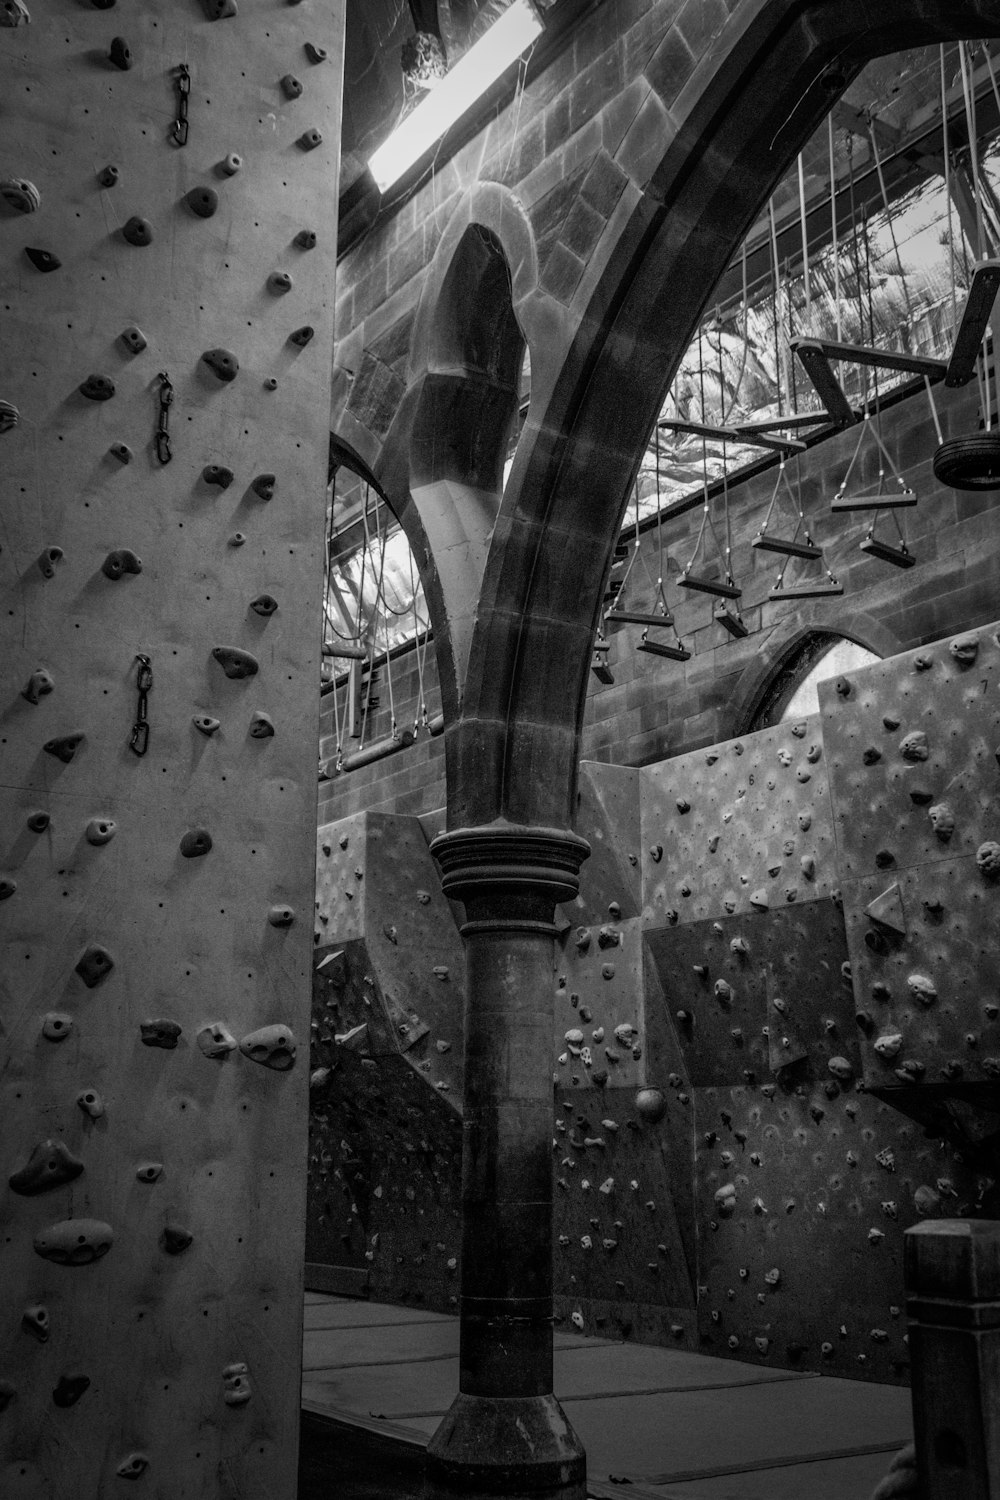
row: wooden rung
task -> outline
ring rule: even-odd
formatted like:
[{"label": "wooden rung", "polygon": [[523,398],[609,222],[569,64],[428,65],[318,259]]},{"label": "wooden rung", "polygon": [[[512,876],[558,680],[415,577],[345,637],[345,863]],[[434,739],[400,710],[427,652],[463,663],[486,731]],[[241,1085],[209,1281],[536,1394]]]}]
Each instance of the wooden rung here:
[{"label": "wooden rung", "polygon": [[837,426],[843,428],[854,424],[857,418],[831,368],[820,341],[796,339],[792,341],[791,346],[824,404],[831,420]]},{"label": "wooden rung", "polygon": [[955,342],[945,375],[945,384],[949,387],[959,387],[967,384],[974,374],[977,359],[1000,285],[1000,260],[987,260],[976,266]]},{"label": "wooden rung", "polygon": [[725,606],[719,606],[714,613],[715,620],[726,628],[729,633],[737,638],[746,637],[749,633],[749,629],[740,616],[731,613]]},{"label": "wooden rung", "polygon": [[732,442],[763,447],[774,451],[805,452],[808,445],[797,439],[776,437],[758,432],[749,424],[730,427],[672,419],[661,421],[658,425],[663,429],[714,440]]},{"label": "wooden rung", "polygon": [[841,595],[844,593],[844,586],[839,583],[828,583],[805,583],[773,588],[768,595],[768,600],[775,601],[786,599],[802,599]]},{"label": "wooden rung", "polygon": [[678,661],[690,660],[691,652],[681,647],[643,640],[638,643],[636,650]]},{"label": "wooden rung", "polygon": [[728,582],[682,573],[678,579],[678,585],[699,592],[731,599],[737,599],[741,597],[742,590],[736,585]]},{"label": "wooden rung", "polygon": [[595,676],[602,684],[610,685],[614,684],[615,680],[612,672],[605,659],[597,659],[592,662],[592,670]]},{"label": "wooden rung", "polygon": [[828,419],[827,413],[792,413],[778,417],[748,419],[739,423],[738,428],[739,432],[797,429],[813,426],[825,425]]},{"label": "wooden rung", "polygon": [[364,661],[368,659],[369,653],[367,648],[343,643],[327,641],[323,643],[322,654],[326,657],[337,659],[347,659]]},{"label": "wooden rung", "polygon": [[917,502],[917,494],[908,488],[906,491],[876,497],[860,495],[835,496],[831,502],[831,512],[846,512],[885,509],[895,509],[915,506]]},{"label": "wooden rung", "polygon": [[829,340],[812,340],[792,339],[791,348],[798,353],[807,345],[820,351],[827,360],[833,359],[876,368],[914,374],[939,379],[944,376],[947,368],[946,363],[940,360],[918,355]]},{"label": "wooden rung", "polygon": [[751,545],[754,549],[772,552],[787,556],[809,560],[814,560],[822,557],[822,549],[814,544],[774,538],[762,533],[753,539]]},{"label": "wooden rung", "polygon": [[915,565],[916,559],[904,546],[898,548],[889,545],[873,537],[867,537],[860,545],[860,550],[869,555],[901,568],[909,568]]},{"label": "wooden rung", "polygon": [[740,441],[749,445],[758,446],[782,453],[803,453],[808,451],[808,444],[800,439],[779,436],[753,429],[748,426],[739,425],[735,430]]},{"label": "wooden rung", "polygon": [[623,610],[613,608],[605,613],[605,625],[613,625],[617,623],[623,623],[647,626],[669,626],[673,624],[673,614],[646,613]]}]

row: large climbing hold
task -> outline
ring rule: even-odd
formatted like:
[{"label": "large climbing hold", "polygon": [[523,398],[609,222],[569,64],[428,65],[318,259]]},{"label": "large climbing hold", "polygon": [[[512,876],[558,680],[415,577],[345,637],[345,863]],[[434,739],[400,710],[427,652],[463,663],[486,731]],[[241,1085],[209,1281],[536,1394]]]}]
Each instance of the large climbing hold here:
[{"label": "large climbing hold", "polygon": [[297,1048],[296,1041],[291,1029],[281,1023],[262,1027],[243,1037],[239,1044],[241,1053],[249,1059],[261,1065],[277,1071],[287,1071],[294,1066]]},{"label": "large climbing hold", "polygon": [[38,1255],[54,1263],[69,1266],[86,1266],[101,1258],[111,1250],[114,1237],[112,1227],[104,1221],[88,1218],[75,1218],[58,1222],[40,1231],[34,1238],[33,1247]]},{"label": "large climbing hold", "polygon": [[28,180],[23,178],[0,179],[0,196],[9,208],[19,213],[28,214],[37,211],[41,202],[41,196],[36,186]]},{"label": "large climbing hold", "polygon": [[228,678],[238,680],[248,678],[257,674],[259,667],[257,660],[251,653],[236,647],[216,646],[212,651],[212,656],[221,667]]},{"label": "large climbing hold", "polygon": [[33,1196],[70,1182],[83,1173],[85,1164],[71,1153],[63,1141],[47,1139],[34,1148],[27,1163],[9,1177],[9,1186],[13,1192],[27,1196]]},{"label": "large climbing hold", "polygon": [[114,961],[107,949],[97,944],[91,944],[85,951],[75,966],[75,971],[88,988],[93,988],[107,978],[114,966]]}]

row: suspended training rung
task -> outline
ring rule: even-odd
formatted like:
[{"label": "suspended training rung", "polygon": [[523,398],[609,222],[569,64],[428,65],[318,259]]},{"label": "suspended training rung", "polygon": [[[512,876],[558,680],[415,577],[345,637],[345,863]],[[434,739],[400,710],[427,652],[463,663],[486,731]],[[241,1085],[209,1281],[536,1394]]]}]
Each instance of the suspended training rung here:
[{"label": "suspended training rung", "polygon": [[324,656],[336,659],[367,660],[370,651],[364,647],[335,642],[324,642],[322,652]]},{"label": "suspended training rung", "polygon": [[832,512],[846,512],[885,509],[895,509],[916,506],[918,497],[914,491],[907,489],[905,491],[879,496],[852,495],[836,496],[832,499],[830,507]]},{"label": "suspended training rung", "polygon": [[730,634],[737,638],[746,637],[749,633],[749,629],[740,616],[733,613],[722,604],[714,611],[714,617],[717,622],[724,626]]},{"label": "suspended training rung", "polygon": [[757,433],[748,425],[726,427],[677,419],[666,419],[657,424],[662,428],[686,434],[715,440],[742,443],[778,451],[805,452],[808,446],[799,439],[785,439]]},{"label": "suspended training rung", "polygon": [[402,750],[413,744],[415,737],[413,731],[407,728],[398,732],[398,734],[372,743],[356,751],[343,756],[341,763],[342,771],[349,772],[378,761]]},{"label": "suspended training rung", "polygon": [[690,660],[691,652],[682,647],[644,640],[638,643],[636,650],[678,661]]},{"label": "suspended training rung", "polygon": [[977,359],[1000,285],[1000,260],[986,260],[976,266],[953,349],[945,374],[945,384],[949,387],[959,387],[967,384],[974,374]]},{"label": "suspended training rung", "polygon": [[740,441],[746,444],[763,447],[773,451],[784,453],[803,453],[808,451],[808,444],[799,439],[779,436],[753,429],[741,424],[735,430]]},{"label": "suspended training rung", "polygon": [[606,625],[612,625],[616,623],[622,623],[646,626],[669,626],[673,624],[673,614],[646,613],[623,610],[613,608],[606,612],[604,619]]},{"label": "suspended training rung", "polygon": [[834,359],[860,365],[936,378],[944,377],[947,367],[946,362],[924,356],[823,339],[813,340],[792,339],[791,348],[797,353],[807,345],[820,351],[827,360]]},{"label": "suspended training rung", "polygon": [[791,341],[791,348],[797,356],[825,406],[832,422],[840,428],[853,425],[857,418],[831,368],[820,341],[796,339]]},{"label": "suspended training rung", "polygon": [[873,537],[869,537],[860,543],[860,550],[871,556],[901,568],[909,568],[915,565],[916,559],[904,546],[898,547],[891,546]]},{"label": "suspended training rung", "polygon": [[813,426],[825,425],[827,418],[826,413],[792,413],[782,416],[763,418],[752,418],[737,424],[740,432],[797,429]]},{"label": "suspended training rung", "polygon": [[778,601],[786,599],[804,599],[840,595],[844,594],[844,586],[839,583],[805,583],[773,588],[767,596],[769,601]]},{"label": "suspended training rung", "polygon": [[729,599],[737,599],[741,597],[742,590],[736,585],[730,582],[682,573],[678,579],[678,584],[691,590]]},{"label": "suspended training rung", "polygon": [[814,544],[780,539],[761,533],[753,539],[751,546],[755,549],[807,560],[814,560],[822,557],[822,549]]},{"label": "suspended training rung", "polygon": [[610,685],[614,684],[615,679],[611,670],[606,660],[602,659],[595,659],[592,663],[592,670],[597,679],[603,684]]}]

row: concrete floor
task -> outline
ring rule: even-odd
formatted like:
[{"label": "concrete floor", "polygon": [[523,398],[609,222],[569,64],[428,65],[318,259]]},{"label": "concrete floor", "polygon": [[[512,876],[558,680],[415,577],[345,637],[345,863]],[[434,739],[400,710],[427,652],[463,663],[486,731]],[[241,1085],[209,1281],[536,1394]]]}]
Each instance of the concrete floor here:
[{"label": "concrete floor", "polygon": [[[593,1497],[641,1500],[811,1500],[866,1500],[896,1451],[913,1434],[908,1390],[755,1366],[682,1351],[555,1332],[555,1390],[588,1452],[588,1487]],[[318,1476],[324,1464],[336,1460],[338,1444],[394,1478],[368,1489],[358,1462],[358,1494],[419,1495],[420,1454],[458,1389],[458,1319],[452,1316],[313,1293],[306,1293],[303,1374],[304,1449]],[[303,1482],[299,1500],[314,1492]]]}]

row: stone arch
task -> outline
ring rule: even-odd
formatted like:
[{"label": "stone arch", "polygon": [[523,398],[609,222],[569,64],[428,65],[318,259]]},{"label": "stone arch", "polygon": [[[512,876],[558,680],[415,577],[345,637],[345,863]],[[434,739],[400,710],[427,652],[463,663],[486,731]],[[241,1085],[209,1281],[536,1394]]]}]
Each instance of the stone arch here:
[{"label": "stone arch", "polygon": [[647,105],[660,123],[663,145],[630,165],[633,184],[628,212],[615,218],[571,304],[574,333],[545,399],[532,404],[497,519],[469,653],[461,712],[447,730],[449,827],[474,826],[502,820],[517,824],[571,826],[589,654],[609,560],[637,463],[658,406],[715,284],[770,190],[844,88],[872,57],[922,43],[1000,34],[1000,0],[740,0],[714,35],[707,25],[700,63],[672,94],[663,80],[677,12],[664,6],[662,45],[646,63]]}]

